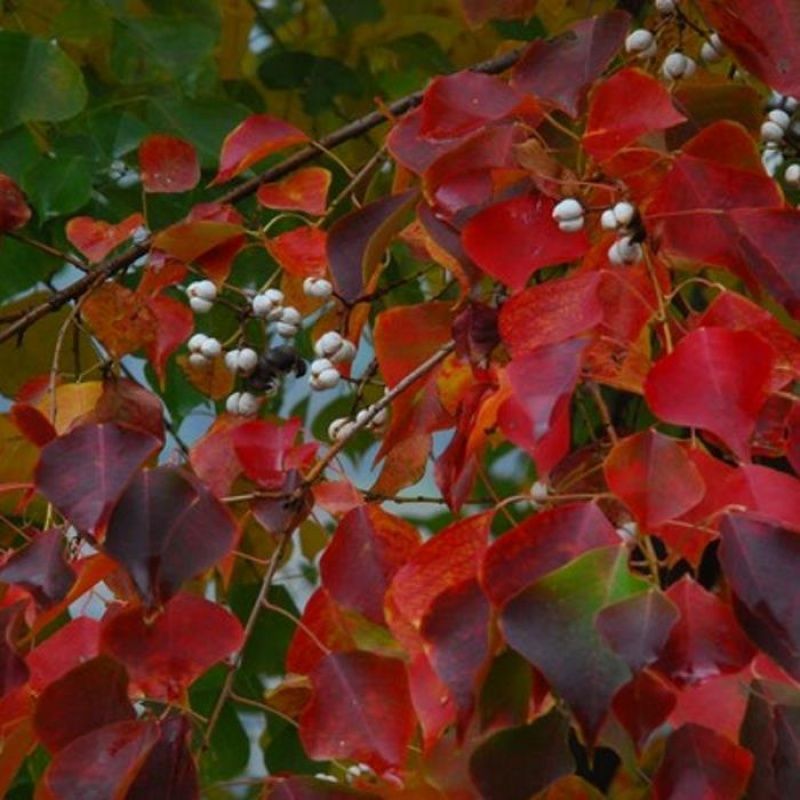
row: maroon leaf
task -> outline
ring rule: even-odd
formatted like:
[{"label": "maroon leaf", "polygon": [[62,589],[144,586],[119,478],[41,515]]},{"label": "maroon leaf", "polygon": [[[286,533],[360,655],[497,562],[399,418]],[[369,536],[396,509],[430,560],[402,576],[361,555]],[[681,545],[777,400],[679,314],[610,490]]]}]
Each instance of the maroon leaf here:
[{"label": "maroon leaf", "polygon": [[797,626],[799,597],[796,588],[796,566],[800,561],[800,530],[783,526],[767,518],[751,513],[726,515],[721,526],[720,562],[735,597],[734,608],[738,619],[749,638],[797,680],[800,680],[800,631]]},{"label": "maroon leaf", "polygon": [[23,193],[16,183],[7,175],[0,173],[0,234],[23,227],[30,219],[32,212],[26,201]]},{"label": "maroon leaf", "polygon": [[141,169],[142,186],[147,193],[176,193],[192,190],[200,181],[200,166],[195,147],[191,143],[176,137],[164,134],[154,134],[145,138],[139,145],[138,156]]},{"label": "maroon leaf", "polygon": [[[420,537],[415,528],[408,523],[384,511],[379,506],[361,506],[352,510],[342,518],[320,562],[321,580],[331,597],[343,607],[356,610],[375,623],[384,623],[383,602],[385,593],[395,572],[408,561],[420,545]],[[353,553],[358,553],[358,569],[353,569]]]},{"label": "maroon leaf", "polygon": [[154,393],[132,380],[112,376],[104,380],[102,394],[87,418],[82,421],[101,423],[112,422],[145,431],[149,433],[163,443],[164,439],[164,409],[161,399]]},{"label": "maroon leaf", "polygon": [[135,713],[128,696],[128,678],[125,668],[116,661],[102,655],[79,665],[48,685],[40,695],[34,718],[34,725],[41,742],[52,752],[56,752],[83,735],[111,723],[135,718]]},{"label": "maroon leaf", "polygon": [[569,728],[568,719],[556,709],[527,725],[506,729],[496,733],[476,748],[470,759],[469,766],[470,775],[483,800],[529,800],[560,777],[573,772],[575,765],[568,742]]},{"label": "maroon leaf", "polygon": [[588,89],[601,74],[622,45],[630,25],[630,16],[623,11],[613,11],[608,13],[582,20],[553,40],[537,39],[530,45],[515,66],[512,75],[512,85],[556,106],[574,118],[579,114]]},{"label": "maroon leaf", "polygon": [[37,487],[78,529],[92,531],[105,522],[107,515],[139,468],[160,446],[160,442],[147,432],[112,423],[81,425],[50,443],[42,450],[35,474]]},{"label": "maroon leaf", "polygon": [[678,608],[665,594],[655,589],[651,589],[646,592],[636,595],[604,608],[598,613],[596,621],[597,628],[617,655],[621,657],[633,672],[637,672],[656,661],[680,616]]},{"label": "maroon leaf", "polygon": [[66,597],[76,578],[75,572],[66,561],[63,553],[64,535],[63,529],[57,528],[41,532],[26,546],[14,552],[11,556],[0,568],[0,581],[19,585],[31,592],[37,604],[43,608],[48,608],[58,603]]},{"label": "maroon leaf", "polygon": [[582,256],[588,249],[588,240],[585,232],[563,233],[551,216],[556,202],[551,198],[540,194],[519,197],[493,205],[474,216],[463,230],[462,241],[468,256],[484,271],[516,291],[521,290],[535,271],[544,267],[572,261]]},{"label": "maroon leaf", "polygon": [[10,408],[10,418],[14,424],[26,438],[38,447],[43,447],[58,436],[57,431],[46,415],[32,405],[17,403]]},{"label": "maroon leaf", "polygon": [[534,514],[496,540],[487,551],[481,566],[480,580],[484,590],[495,606],[503,606],[515,595],[545,575],[563,566],[587,550],[618,544],[619,538],[614,528],[596,504],[592,503],[563,505]]},{"label": "maroon leaf", "polygon": [[759,411],[766,400],[775,356],[773,348],[757,335],[748,331],[733,331],[722,328],[699,328],[685,336],[676,346],[674,351],[657,362],[648,375],[645,386],[645,396],[654,413],[664,421],[704,429],[719,437],[741,460],[749,460],[749,441],[755,427]]},{"label": "maroon leaf", "polygon": [[664,759],[655,776],[653,786],[655,800],[676,800],[680,798],[704,798],[708,800],[727,800],[742,796],[752,769],[753,755],[726,737],[700,725],[686,724],[672,734],[667,741]]},{"label": "maroon leaf", "polygon": [[[313,496],[304,486],[302,477],[297,469],[292,469],[286,472],[283,482],[278,488],[283,497],[272,499],[265,498],[254,501],[251,506],[251,510],[254,517],[268,532],[275,536],[282,536],[292,532],[309,514],[313,505]],[[299,495],[293,496],[296,491],[300,491]]]},{"label": "maroon leaf", "polygon": [[800,709],[792,705],[776,705],[774,714],[775,718],[776,746],[773,761],[776,785],[779,796],[784,797],[792,797],[797,795],[800,790]]},{"label": "maroon leaf", "polygon": [[364,206],[342,217],[331,227],[327,239],[327,253],[331,272],[338,292],[345,301],[351,302],[357,299],[363,292],[391,240],[405,223],[407,212],[418,197],[416,191],[410,190],[403,193],[386,197]]},{"label": "maroon leaf", "polygon": [[148,606],[165,602],[179,590],[183,582],[211,567],[227,554],[233,545],[236,534],[236,525],[228,512],[200,482],[173,468],[160,467],[141,472],[121,496],[110,517],[105,540],[105,550],[127,570],[136,588]]},{"label": "maroon leaf", "polygon": [[380,771],[388,767],[402,765],[406,759],[406,752],[415,724],[403,664],[399,661],[387,659],[361,652],[330,654],[323,658],[311,674],[314,691],[300,718],[300,737],[307,754],[313,759],[332,759],[341,758],[363,762]]},{"label": "maroon leaf", "polygon": [[150,751],[131,787],[125,796],[125,800],[197,800],[200,796],[197,770],[189,748],[191,736],[191,728],[187,718],[182,716],[173,716],[159,723],[160,736],[158,740]]},{"label": "maroon leaf", "polygon": [[123,798],[159,737],[158,723],[150,721],[125,721],[111,724],[93,731],[77,739],[55,755],[43,777],[44,783],[58,800],[86,800],[90,798]]},{"label": "maroon leaf", "polygon": [[240,648],[243,640],[243,629],[237,618],[223,607],[197,596],[181,593],[172,598],[153,620],[142,607],[122,608],[112,607],[103,619],[100,637],[100,649],[117,660],[126,667],[131,680],[148,697],[178,700],[187,687],[205,671]]},{"label": "maroon leaf", "polygon": [[604,464],[604,471],[609,488],[630,508],[640,525],[645,529],[651,529],[682,515],[698,504],[704,496],[706,487],[698,469],[678,442],[653,430],[649,429],[618,441],[612,448]]},{"label": "maroon leaf", "polygon": [[737,623],[730,606],[703,588],[690,577],[686,576],[667,590],[667,596],[680,612],[680,620],[672,629],[656,667],[678,685],[700,682],[717,675],[736,672],[749,663],[755,654],[755,649],[743,634]]},{"label": "maroon leaf", "polygon": [[0,698],[4,697],[27,682],[29,675],[29,669],[25,661],[18,653],[13,641],[13,631],[25,605],[25,601],[21,601],[0,609],[0,630],[2,634],[0,641]]},{"label": "maroon leaf", "polygon": [[637,675],[617,692],[612,703],[614,713],[633,740],[638,752],[644,747],[650,734],[666,720],[676,704],[675,692],[646,670]]},{"label": "maroon leaf", "polygon": [[498,330],[498,313],[496,309],[484,303],[472,301],[453,319],[453,336],[458,354],[475,365],[485,365],[492,351],[500,341],[500,336]]}]

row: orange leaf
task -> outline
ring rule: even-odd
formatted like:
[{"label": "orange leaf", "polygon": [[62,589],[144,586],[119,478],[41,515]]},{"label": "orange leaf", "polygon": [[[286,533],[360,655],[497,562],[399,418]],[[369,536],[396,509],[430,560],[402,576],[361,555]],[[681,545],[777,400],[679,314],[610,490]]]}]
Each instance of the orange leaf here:
[{"label": "orange leaf", "polygon": [[93,262],[100,262],[114,249],[130,237],[135,230],[144,225],[144,217],[139,213],[135,213],[119,223],[115,224],[85,216],[72,218],[66,225],[66,235],[71,244]]},{"label": "orange leaf", "polygon": [[332,176],[329,170],[319,167],[311,167],[295,172],[280,182],[264,184],[258,189],[257,198],[260,204],[271,209],[302,211],[314,215],[321,215],[325,213],[328,190],[331,182]]},{"label": "orange leaf", "polygon": [[103,344],[116,359],[151,344],[156,337],[157,319],[149,303],[132,291],[118,284],[111,282],[102,285],[87,298],[82,307],[82,314]]},{"label": "orange leaf", "polygon": [[286,272],[299,277],[321,277],[325,275],[327,266],[326,243],[327,236],[325,232],[313,226],[305,226],[289,231],[271,239],[267,239],[265,244],[269,252]]},{"label": "orange leaf", "polygon": [[142,184],[145,191],[153,193],[176,193],[191,190],[197,185],[200,179],[200,167],[195,147],[191,143],[170,135],[156,134],[145,138],[139,146],[138,154],[141,171]]}]

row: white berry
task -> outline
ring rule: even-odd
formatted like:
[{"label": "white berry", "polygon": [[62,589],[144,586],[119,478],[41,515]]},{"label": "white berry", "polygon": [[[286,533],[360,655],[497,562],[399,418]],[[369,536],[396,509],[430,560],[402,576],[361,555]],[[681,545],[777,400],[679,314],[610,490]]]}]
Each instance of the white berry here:
[{"label": "white berry", "polygon": [[657,49],[655,38],[651,32],[645,29],[637,29],[630,33],[625,40],[625,46],[626,52],[637,55],[639,58],[644,59],[652,57],[655,53]]},{"label": "white berry", "polygon": [[288,339],[294,338],[298,334],[299,329],[296,325],[281,321],[277,321],[275,328],[279,336]]},{"label": "white berry", "polygon": [[696,71],[696,64],[693,59],[680,52],[672,52],[667,56],[662,64],[662,74],[669,79],[676,80],[689,77]]},{"label": "white berry", "polygon": [[700,52],[700,56],[706,63],[715,63],[721,60],[724,56],[726,49],[718,34],[715,32],[710,35],[709,40],[703,43]]},{"label": "white berry", "polygon": [[796,187],[800,187],[800,164],[794,163],[788,166],[784,174],[785,181],[792,186]]},{"label": "white berry", "polygon": [[583,217],[584,213],[583,207],[579,201],[574,198],[566,198],[555,205],[552,214],[553,219],[560,223],[564,221],[579,219]]},{"label": "white berry", "polygon": [[381,429],[387,422],[389,414],[388,408],[384,406],[376,412],[368,424],[368,427],[373,430]]},{"label": "white berry", "polygon": [[317,355],[321,357],[328,357],[335,353],[341,348],[344,341],[342,336],[337,331],[329,331],[322,335],[317,341],[314,346],[314,350]]},{"label": "white berry", "polygon": [[200,333],[196,333],[188,340],[187,345],[188,349],[193,352],[199,352],[203,344],[208,338],[207,334]]},{"label": "white berry", "polygon": [[676,0],[655,0],[655,6],[657,11],[665,15],[674,13],[676,9],[677,5]]},{"label": "white berry", "polygon": [[310,375],[312,378],[320,375],[323,371],[334,368],[332,362],[326,358],[319,358],[312,361],[310,365]]},{"label": "white berry", "polygon": [[303,291],[307,296],[322,299],[328,298],[333,293],[333,287],[330,281],[323,278],[309,277],[304,280],[303,287]]},{"label": "white berry", "polygon": [[332,421],[328,428],[328,436],[331,441],[338,441],[346,439],[352,434],[354,428],[354,424],[349,418],[337,418]]},{"label": "white berry", "polygon": [[620,201],[614,205],[612,211],[616,221],[621,226],[625,227],[631,224],[636,214],[636,209],[632,204],[626,201]]},{"label": "white berry", "polygon": [[189,297],[201,298],[208,301],[214,301],[217,296],[217,289],[215,284],[211,281],[206,279],[188,284],[186,291]]},{"label": "white berry", "polygon": [[246,416],[252,416],[256,414],[260,405],[260,400],[254,394],[246,392],[233,392],[226,400],[226,410],[233,415]]},{"label": "white berry", "polygon": [[603,211],[600,218],[600,222],[603,229],[608,230],[616,230],[618,226],[618,222],[614,213],[613,209],[610,208]]},{"label": "white berry", "polygon": [[334,368],[324,370],[316,376],[312,376],[309,382],[312,389],[319,390],[323,390],[335,387],[339,382],[341,378],[340,373]]},{"label": "white berry", "polygon": [[790,115],[782,109],[775,109],[770,111],[767,115],[768,120],[775,123],[785,131],[789,128],[791,121]]},{"label": "white berry", "polygon": [[198,314],[204,314],[209,312],[213,307],[213,302],[200,297],[190,297],[189,302],[191,309]]},{"label": "white berry", "polygon": [[238,370],[245,375],[250,374],[256,367],[258,363],[258,354],[253,348],[244,348],[239,351],[238,358]]},{"label": "white berry", "polygon": [[216,339],[212,337],[207,337],[198,350],[204,357],[210,360],[219,356],[222,352],[221,343]]},{"label": "white berry", "polygon": [[285,297],[283,292],[277,289],[273,288],[268,288],[264,293],[267,298],[275,305],[283,305]]},{"label": "white berry", "polygon": [[609,261],[617,265],[638,263],[642,258],[643,255],[641,245],[632,241],[631,237],[622,237],[612,244],[608,252]]},{"label": "white berry", "polygon": [[274,307],[270,299],[264,294],[257,294],[252,298],[251,305],[253,315],[259,318],[265,318]]},{"label": "white berry", "polygon": [[281,322],[298,327],[302,319],[300,312],[295,307],[289,306],[281,308],[281,313],[279,318]]},{"label": "white berry", "polygon": [[783,153],[774,146],[770,147],[770,142],[762,155],[762,163],[767,173],[770,177],[774,177],[782,165],[784,160]]},{"label": "white berry", "polygon": [[188,360],[190,365],[194,367],[199,369],[203,369],[209,366],[210,362],[202,353],[198,352],[193,352],[189,354]]},{"label": "white berry", "polygon": [[347,340],[343,340],[340,348],[329,356],[330,360],[335,363],[340,363],[351,362],[355,357],[357,351],[355,345],[351,342]]},{"label": "white berry", "polygon": [[558,225],[560,230],[567,233],[572,233],[580,231],[584,226],[584,217],[578,217],[580,218],[559,221]]},{"label": "white berry", "polygon": [[549,494],[549,489],[547,485],[541,481],[537,481],[531,486],[530,495],[534,501],[539,502],[546,500]]},{"label": "white berry", "polygon": [[777,123],[771,120],[767,120],[762,125],[760,131],[762,140],[766,142],[772,142],[777,143],[782,141],[786,130]]}]

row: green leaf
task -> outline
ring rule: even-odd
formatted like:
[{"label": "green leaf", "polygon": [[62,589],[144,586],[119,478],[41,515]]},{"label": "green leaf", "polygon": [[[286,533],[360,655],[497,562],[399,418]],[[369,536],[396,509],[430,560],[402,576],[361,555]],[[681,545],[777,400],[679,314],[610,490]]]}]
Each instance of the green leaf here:
[{"label": "green leaf", "polygon": [[355,2],[351,0],[324,0],[329,12],[334,19],[339,32],[344,34],[349,33],[356,25],[379,22],[384,16],[384,8],[379,0],[359,0]]},{"label": "green leaf", "polygon": [[80,70],[56,44],[18,32],[0,30],[0,131],[9,129],[21,123],[36,121],[58,121],[71,118],[82,110],[87,100],[87,90]]},{"label": "green leaf", "polygon": [[22,186],[39,215],[43,220],[77,211],[90,201],[92,186],[92,173],[91,162],[83,156],[75,156],[71,158],[57,158],[53,160],[41,160],[27,171],[23,177]]},{"label": "green leaf", "polygon": [[19,183],[22,179],[24,172],[41,158],[41,154],[34,138],[26,127],[20,126],[0,135],[0,171]]},{"label": "green leaf", "polygon": [[124,112],[111,108],[96,111],[87,117],[87,128],[97,147],[110,159],[118,159],[135,150],[150,130],[142,121],[128,112]]},{"label": "green leaf", "polygon": [[60,262],[51,256],[6,236],[0,238],[0,301],[6,301],[34,286],[51,272],[59,268]]}]

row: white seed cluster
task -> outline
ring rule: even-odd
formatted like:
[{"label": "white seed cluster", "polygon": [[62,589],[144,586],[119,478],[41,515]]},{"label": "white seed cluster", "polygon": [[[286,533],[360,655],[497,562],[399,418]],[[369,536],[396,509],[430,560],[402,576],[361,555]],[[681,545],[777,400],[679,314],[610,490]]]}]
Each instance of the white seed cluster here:
[{"label": "white seed cluster", "polygon": [[231,349],[225,355],[224,362],[229,371],[236,375],[250,375],[255,369],[258,363],[258,354],[254,349],[246,347],[238,349]]},{"label": "white seed cluster", "polygon": [[354,344],[348,340],[344,339],[338,332],[330,331],[322,335],[317,341],[314,346],[314,353],[321,358],[328,359],[334,364],[341,363],[350,362],[355,358],[356,352],[356,348]]},{"label": "white seed cluster", "polygon": [[641,245],[633,240],[633,236],[622,236],[613,243],[609,249],[608,254],[609,261],[613,264],[618,265],[632,265],[641,261],[643,257],[643,251]]},{"label": "white seed cluster", "polygon": [[636,216],[636,209],[632,204],[626,201],[620,201],[610,208],[603,211],[601,215],[601,226],[607,230],[617,230],[620,228],[628,228]]},{"label": "white seed cluster", "polygon": [[[798,108],[798,100],[790,96],[786,96],[774,91],[767,104],[767,112],[766,117],[760,128],[760,136],[764,146],[762,161],[765,171],[772,177],[776,177],[784,162],[784,150],[787,135],[800,136],[800,121],[792,119]],[[789,166],[784,177],[789,185],[793,184],[793,172]]]},{"label": "white seed cluster", "polygon": [[317,299],[326,299],[332,295],[333,289],[331,282],[323,278],[313,277],[309,277],[304,280],[303,289],[305,295]]},{"label": "white seed cluster", "polygon": [[647,29],[641,28],[633,31],[626,37],[625,44],[626,52],[642,60],[652,58],[657,52],[657,43],[653,34]]},{"label": "white seed cluster", "polygon": [[271,288],[262,293],[256,294],[251,301],[251,307],[253,315],[258,318],[269,320],[274,320],[279,319],[283,307],[284,299],[284,294],[279,290]]},{"label": "white seed cluster", "polygon": [[552,217],[557,223],[561,231],[570,233],[580,231],[584,226],[585,222],[584,213],[584,209],[581,203],[575,198],[566,198],[557,203],[552,212]]},{"label": "white seed cluster", "polygon": [[233,415],[248,417],[253,416],[257,413],[262,400],[250,392],[244,391],[242,392],[235,392],[228,396],[225,406],[227,412]]},{"label": "white seed cluster", "polygon": [[697,65],[695,61],[690,57],[679,51],[675,51],[666,56],[662,64],[661,71],[665,78],[672,80],[678,80],[691,77],[695,73]]},{"label": "white seed cluster", "polygon": [[222,351],[221,343],[216,339],[200,332],[192,336],[188,341],[187,346],[189,350],[189,363],[196,368],[204,368],[210,365],[213,360],[221,355]]},{"label": "white seed cluster", "polygon": [[207,279],[191,283],[187,286],[186,291],[189,298],[189,304],[193,311],[198,314],[204,314],[210,311],[217,297],[217,286],[211,281]]}]

